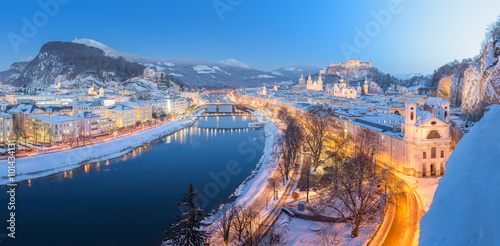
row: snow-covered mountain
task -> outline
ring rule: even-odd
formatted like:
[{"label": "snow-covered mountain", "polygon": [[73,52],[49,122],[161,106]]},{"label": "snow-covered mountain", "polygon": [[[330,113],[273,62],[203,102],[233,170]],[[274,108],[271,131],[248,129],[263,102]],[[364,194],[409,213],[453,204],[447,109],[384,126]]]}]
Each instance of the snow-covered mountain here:
[{"label": "snow-covered mountain", "polygon": [[12,85],[17,86],[40,87],[47,87],[55,83],[60,79],[67,87],[78,87],[92,84],[92,82],[104,82],[105,79],[102,73],[114,73],[113,78],[107,77],[105,78],[119,81],[123,81],[141,75],[145,67],[139,64],[128,61],[122,58],[116,58],[105,56],[103,50],[81,44],[66,42],[47,42],[42,46],[38,55],[25,66],[18,78],[13,81]]},{"label": "snow-covered mountain", "polygon": [[270,72],[273,75],[279,76],[283,76],[289,78],[293,81],[296,81],[302,75],[306,76],[305,77],[309,74],[313,75],[318,74],[321,68],[309,66],[293,65],[294,66],[289,66],[281,67]]},{"label": "snow-covered mountain", "polygon": [[101,49],[108,56],[116,58],[122,57],[129,61],[137,63],[154,68],[158,71],[164,72],[168,75],[182,80],[185,85],[192,86],[219,87],[259,86],[265,83],[269,83],[285,81],[297,81],[302,73],[318,73],[319,68],[311,67],[296,66],[280,68],[269,72],[261,71],[235,59],[222,60],[217,63],[208,61],[198,58],[173,58],[167,59],[143,57],[133,54],[119,52],[99,42],[88,39],[76,39],[73,42]]},{"label": "snow-covered mountain", "polygon": [[29,63],[31,61],[28,61],[23,59],[19,62],[17,62],[13,63],[9,69],[5,71],[0,72],[0,83],[3,84],[11,84],[18,78]]},{"label": "snow-covered mountain", "polygon": [[446,164],[446,173],[440,180],[429,210],[422,218],[420,222],[420,232],[419,245],[425,246],[458,245],[500,245],[500,211],[499,207],[500,199],[500,193],[498,189],[500,185],[500,165],[498,165],[500,158],[500,146],[497,141],[500,137],[500,132],[497,127],[500,120],[500,106],[494,106],[470,131],[456,146]]}]

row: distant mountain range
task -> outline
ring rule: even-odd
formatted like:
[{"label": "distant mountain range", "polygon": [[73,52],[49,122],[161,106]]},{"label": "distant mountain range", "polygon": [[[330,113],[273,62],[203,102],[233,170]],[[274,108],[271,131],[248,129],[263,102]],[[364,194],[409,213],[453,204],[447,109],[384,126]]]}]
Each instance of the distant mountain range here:
[{"label": "distant mountain range", "polygon": [[44,45],[37,56],[28,60],[14,63],[9,70],[0,73],[0,83],[19,86],[47,87],[54,84],[60,79],[65,87],[77,87],[91,84],[93,81],[99,84],[110,80],[110,78],[101,76],[103,72],[115,74],[112,80],[124,82],[142,74],[140,70],[146,67],[151,67],[160,72],[164,72],[169,78],[181,80],[184,85],[195,87],[228,87],[259,86],[263,84],[290,80],[295,81],[303,74],[317,74],[320,67],[296,66],[283,67],[268,72],[257,69],[235,59],[223,60],[217,63],[195,58],[172,58],[168,59],[144,57],[134,54],[120,52],[94,40],[86,39],[77,39],[71,42],[50,42]]}]

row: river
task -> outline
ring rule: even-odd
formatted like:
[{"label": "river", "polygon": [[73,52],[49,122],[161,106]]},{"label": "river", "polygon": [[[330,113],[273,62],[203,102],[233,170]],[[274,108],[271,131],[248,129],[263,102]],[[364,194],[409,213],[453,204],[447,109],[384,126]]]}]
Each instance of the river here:
[{"label": "river", "polygon": [[[196,124],[153,143],[139,148],[130,153],[117,158],[101,162],[87,164],[73,170],[38,179],[19,182],[16,193],[16,239],[0,239],[8,245],[83,245],[159,245],[164,237],[161,233],[169,228],[170,224],[175,222],[174,216],[179,214],[180,210],[174,205],[187,191],[187,187],[190,182],[200,191],[200,200],[206,212],[218,207],[220,203],[227,202],[228,198],[256,166],[264,148],[264,131],[245,128],[253,119],[249,116],[222,116],[218,117],[202,117]],[[1,197],[5,203],[0,216],[6,227],[8,218],[6,186],[2,186]]]}]

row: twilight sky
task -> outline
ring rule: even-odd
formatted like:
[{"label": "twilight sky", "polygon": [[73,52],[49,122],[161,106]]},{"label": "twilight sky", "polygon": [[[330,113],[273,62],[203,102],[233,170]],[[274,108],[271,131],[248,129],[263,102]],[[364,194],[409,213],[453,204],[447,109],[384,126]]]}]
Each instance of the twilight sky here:
[{"label": "twilight sky", "polygon": [[[469,58],[479,54],[480,45],[486,26],[495,20],[500,13],[500,0],[477,0],[473,1],[453,0],[404,0],[397,2],[393,0],[364,0],[356,1],[322,0],[161,0],[143,1],[47,0],[33,1],[22,0],[18,1],[1,1],[0,6],[0,71],[8,69],[12,63],[23,57],[36,55],[43,44],[50,41],[72,41],[75,37],[94,39],[122,52],[134,53],[143,56],[165,58],[196,57],[215,62],[232,57],[258,69],[269,70],[288,65],[306,65],[323,67],[332,62],[339,62],[352,59],[372,60],[373,65],[383,71],[396,74],[421,72],[430,73],[438,67],[455,59]],[[49,3],[44,8],[40,3]]]}]

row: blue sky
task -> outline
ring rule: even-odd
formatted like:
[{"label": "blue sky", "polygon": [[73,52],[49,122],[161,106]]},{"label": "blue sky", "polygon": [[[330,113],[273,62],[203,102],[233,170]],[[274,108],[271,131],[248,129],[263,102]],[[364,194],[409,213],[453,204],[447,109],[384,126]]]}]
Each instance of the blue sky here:
[{"label": "blue sky", "polygon": [[[306,1],[287,0],[165,0],[149,1],[39,0],[44,3],[58,3],[58,10],[46,12],[36,1],[1,1],[0,6],[0,70],[8,69],[12,62],[18,61],[22,57],[36,55],[43,44],[50,41],[72,41],[75,37],[94,39],[122,52],[134,53],[143,56],[165,58],[196,57],[215,62],[223,59],[234,58],[260,69],[269,70],[288,65],[306,65],[323,67],[332,62],[339,62],[352,59],[372,60],[373,65],[384,71],[396,74],[417,72],[430,73],[436,68],[455,59],[469,58],[479,54],[480,45],[486,26],[497,18],[500,13],[500,0],[459,1],[447,0],[402,0],[397,8],[388,7],[392,1],[367,1],[310,0]],[[23,16],[31,23],[38,25],[35,33],[23,34]],[[377,21],[372,13],[389,13],[390,21]],[[15,36],[23,39],[16,45],[12,45],[11,39]],[[367,35],[363,42],[355,42],[356,37]],[[341,47],[350,47],[347,53]]]}]

